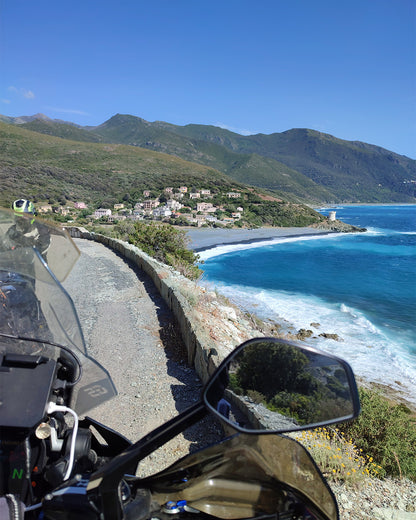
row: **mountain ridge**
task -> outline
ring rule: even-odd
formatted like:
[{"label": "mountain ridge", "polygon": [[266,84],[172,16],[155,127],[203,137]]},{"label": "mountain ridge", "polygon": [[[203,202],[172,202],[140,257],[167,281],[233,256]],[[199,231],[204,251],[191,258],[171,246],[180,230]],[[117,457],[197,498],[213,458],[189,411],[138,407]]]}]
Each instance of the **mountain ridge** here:
[{"label": "mountain ridge", "polygon": [[[37,119],[33,116],[25,116],[15,119],[21,127],[37,132],[85,142],[102,142],[123,144],[161,152],[216,169],[238,182],[277,192],[290,200],[305,201],[310,203],[385,202],[416,202],[416,161],[378,146],[358,141],[347,141],[315,130],[298,128],[278,133],[243,136],[225,129],[209,125],[190,124],[181,126],[161,121],[149,122],[141,118],[127,114],[117,114],[96,127],[83,127],[47,118]],[[22,121],[31,117],[30,121]]]},{"label": "mountain ridge", "polygon": [[7,206],[14,198],[22,197],[34,200],[83,200],[97,204],[104,203],[110,205],[120,201],[125,196],[141,196],[144,189],[164,191],[165,186],[187,184],[203,187],[207,184],[221,187],[225,190],[242,189],[243,185],[211,168],[153,151],[126,145],[75,141],[28,130],[22,125],[11,125],[0,121],[0,184],[2,188],[0,195],[0,202]]}]

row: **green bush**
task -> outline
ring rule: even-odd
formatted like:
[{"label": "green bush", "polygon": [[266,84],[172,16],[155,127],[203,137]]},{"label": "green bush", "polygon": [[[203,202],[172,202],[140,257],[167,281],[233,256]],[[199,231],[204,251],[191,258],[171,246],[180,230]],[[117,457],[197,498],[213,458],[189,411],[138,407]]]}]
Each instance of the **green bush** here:
[{"label": "green bush", "polygon": [[179,230],[168,224],[152,222],[147,223],[142,221],[133,223],[128,223],[126,226],[118,225],[115,230],[121,239],[126,239],[132,244],[137,246],[151,256],[164,263],[173,267],[184,275],[191,279],[196,279],[200,276],[202,272],[197,266],[199,256],[187,248],[189,241],[185,231]]},{"label": "green bush", "polygon": [[403,476],[416,481],[416,419],[404,405],[393,405],[377,391],[360,388],[360,398],[362,410],[358,418],[343,427],[345,434],[353,439],[356,446],[374,459],[374,461],[381,465],[389,476]]}]

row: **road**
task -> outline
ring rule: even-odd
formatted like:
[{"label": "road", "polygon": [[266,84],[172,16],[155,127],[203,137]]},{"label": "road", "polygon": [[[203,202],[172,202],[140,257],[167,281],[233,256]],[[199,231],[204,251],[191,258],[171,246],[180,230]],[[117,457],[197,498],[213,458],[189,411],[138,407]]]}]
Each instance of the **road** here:
[{"label": "road", "polygon": [[[198,400],[201,389],[201,383],[195,371],[186,364],[183,345],[172,314],[148,276],[140,270],[135,270],[123,259],[101,244],[76,238],[75,242],[81,252],[81,256],[64,285],[74,301],[84,332],[88,353],[108,370],[119,392],[117,397],[88,414],[135,441]],[[139,473],[157,470],[189,452],[215,441],[219,434],[218,428],[210,419],[206,419],[171,441],[142,464]]]}]

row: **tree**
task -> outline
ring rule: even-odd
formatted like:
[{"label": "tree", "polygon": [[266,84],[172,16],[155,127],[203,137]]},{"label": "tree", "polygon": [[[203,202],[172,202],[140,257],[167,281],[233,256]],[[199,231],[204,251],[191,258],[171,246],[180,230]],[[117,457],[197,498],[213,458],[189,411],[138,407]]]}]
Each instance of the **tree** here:
[{"label": "tree", "polygon": [[264,345],[257,344],[244,350],[244,354],[239,367],[237,374],[240,386],[245,390],[254,390],[264,395],[268,401],[273,398],[278,392],[285,391],[290,392],[298,390],[299,378],[301,376],[303,385],[304,367],[308,365],[309,361],[306,355],[292,346],[283,344],[270,345],[270,342],[264,342]]}]

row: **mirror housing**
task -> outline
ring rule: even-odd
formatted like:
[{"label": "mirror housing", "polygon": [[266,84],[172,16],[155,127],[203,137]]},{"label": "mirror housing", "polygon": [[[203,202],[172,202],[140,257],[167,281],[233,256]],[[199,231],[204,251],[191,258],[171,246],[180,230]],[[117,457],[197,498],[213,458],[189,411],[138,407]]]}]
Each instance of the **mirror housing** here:
[{"label": "mirror housing", "polygon": [[246,433],[282,433],[319,427],[352,419],[358,416],[360,409],[357,385],[350,365],[342,359],[310,347],[275,338],[257,338],[246,342],[239,346],[224,360],[208,383],[203,393],[203,400],[208,409],[215,415],[238,431]]}]

